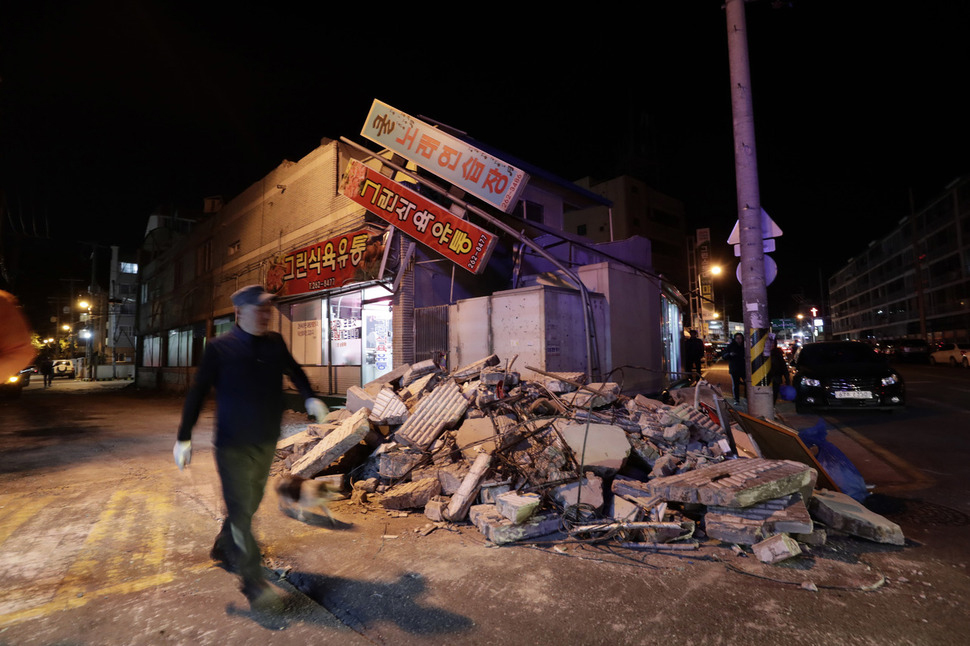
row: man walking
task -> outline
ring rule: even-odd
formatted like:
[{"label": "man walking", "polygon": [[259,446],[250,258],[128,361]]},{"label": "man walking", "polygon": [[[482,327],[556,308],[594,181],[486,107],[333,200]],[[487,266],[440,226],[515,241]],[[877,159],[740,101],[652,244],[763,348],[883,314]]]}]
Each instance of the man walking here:
[{"label": "man walking", "polygon": [[306,374],[293,358],[279,334],[268,330],[274,296],[258,285],[248,285],[231,295],[237,323],[231,330],[208,343],[193,384],[187,395],[173,453],[179,470],[189,464],[191,457],[191,434],[209,389],[216,388],[217,418],[214,442],[216,466],[220,477],[227,515],[211,552],[212,559],[225,563],[227,569],[237,570],[242,580],[242,591],[254,607],[270,608],[279,602],[278,592],[264,578],[259,547],[252,532],[252,519],[262,499],[279,435],[283,409],[282,378],[286,373],[304,399],[307,412],[321,421],[328,411],[324,403],[314,397]]}]

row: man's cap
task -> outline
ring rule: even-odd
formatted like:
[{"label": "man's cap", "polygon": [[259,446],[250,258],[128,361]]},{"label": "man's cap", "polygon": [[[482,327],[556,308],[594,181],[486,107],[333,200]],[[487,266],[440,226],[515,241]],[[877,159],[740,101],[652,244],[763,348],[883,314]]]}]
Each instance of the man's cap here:
[{"label": "man's cap", "polygon": [[261,285],[253,284],[241,288],[231,295],[231,301],[234,306],[240,307],[246,305],[262,305],[275,299],[275,295],[266,291]]}]

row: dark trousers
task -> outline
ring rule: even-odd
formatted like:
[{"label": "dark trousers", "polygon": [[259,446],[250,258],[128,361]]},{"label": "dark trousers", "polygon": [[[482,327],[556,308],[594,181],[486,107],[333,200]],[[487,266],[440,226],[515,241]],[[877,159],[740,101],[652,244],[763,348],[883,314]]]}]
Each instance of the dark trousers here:
[{"label": "dark trousers", "polygon": [[739,373],[735,372],[731,372],[733,397],[736,402],[740,401],[742,388],[745,376],[743,372]]},{"label": "dark trousers", "polygon": [[252,519],[262,499],[275,451],[275,443],[270,444],[216,447],[215,453],[216,463],[222,486],[223,496],[227,511],[227,517],[214,545],[225,554],[233,556],[244,584],[253,583],[263,580],[260,551],[252,531]]},{"label": "dark trousers", "polygon": [[686,371],[689,373],[695,373],[700,376],[702,369],[702,361],[701,357],[688,357],[686,361]]}]

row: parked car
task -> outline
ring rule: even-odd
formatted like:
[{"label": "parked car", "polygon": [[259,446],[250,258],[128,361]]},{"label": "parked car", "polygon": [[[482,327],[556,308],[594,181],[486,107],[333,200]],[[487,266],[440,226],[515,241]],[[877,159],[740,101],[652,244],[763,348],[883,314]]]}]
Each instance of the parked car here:
[{"label": "parked car", "polygon": [[930,365],[947,364],[952,367],[961,366],[965,368],[970,367],[970,344],[962,343],[942,343],[938,348],[930,353],[929,358]]},{"label": "parked car", "polygon": [[64,377],[72,379],[75,377],[75,370],[73,362],[70,360],[53,360],[53,374],[54,378],[60,377]]},{"label": "parked car", "polygon": [[869,344],[858,341],[834,341],[813,343],[803,346],[795,356],[793,364],[796,371],[791,383],[796,389],[795,409],[799,412],[822,409],[871,408],[891,410],[905,407],[905,389],[902,377],[892,369],[886,358],[875,352]]},{"label": "parked car", "polygon": [[0,384],[0,395],[7,397],[11,397],[15,398],[20,396],[23,388],[29,385],[32,366],[28,366],[17,374],[8,378],[4,383]]},{"label": "parked car", "polygon": [[929,363],[930,347],[927,341],[920,339],[898,339],[895,343],[895,349],[894,356],[896,360],[905,362],[916,363]]}]

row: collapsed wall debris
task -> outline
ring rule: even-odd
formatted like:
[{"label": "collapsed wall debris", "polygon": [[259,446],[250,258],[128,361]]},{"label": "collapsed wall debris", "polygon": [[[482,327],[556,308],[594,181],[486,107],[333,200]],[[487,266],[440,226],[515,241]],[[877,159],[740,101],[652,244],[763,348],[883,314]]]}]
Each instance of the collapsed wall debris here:
[{"label": "collapsed wall debris", "polygon": [[796,540],[823,541],[826,533],[812,519],[817,509],[825,526],[876,541],[902,545],[902,532],[849,508],[838,492],[815,492],[818,470],[797,461],[738,456],[726,428],[710,407],[693,408],[688,397],[673,406],[642,395],[622,396],[618,383],[581,383],[582,373],[550,374],[529,367],[538,376],[527,381],[493,355],[447,374],[433,360],[402,367],[374,382],[348,390],[346,409],[335,410],[324,421],[278,443],[276,471],[309,478],[342,473],[353,490],[353,502],[375,501],[388,510],[422,510],[432,522],[471,522],[493,543],[502,544],[559,532],[584,539],[615,538],[626,546],[690,550],[704,537],[749,547],[760,559],[770,564],[800,554]]}]

